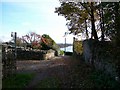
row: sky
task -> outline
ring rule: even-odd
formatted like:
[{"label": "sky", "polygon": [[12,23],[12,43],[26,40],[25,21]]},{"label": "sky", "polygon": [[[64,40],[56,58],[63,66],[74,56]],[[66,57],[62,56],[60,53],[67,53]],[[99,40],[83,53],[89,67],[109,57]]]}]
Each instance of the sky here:
[{"label": "sky", "polygon": [[[8,41],[12,39],[11,36],[11,32],[17,32],[17,36],[20,37],[25,35],[30,32],[34,32],[41,35],[43,34],[47,34],[57,43],[64,43],[64,37],[63,37],[65,32],[69,30],[68,29],[66,25],[66,19],[62,16],[58,16],[58,14],[53,12],[55,11],[55,7],[59,7],[60,5],[59,0],[4,0],[0,1],[0,40],[4,41]],[[67,43],[73,43],[73,35],[67,35]]]}]

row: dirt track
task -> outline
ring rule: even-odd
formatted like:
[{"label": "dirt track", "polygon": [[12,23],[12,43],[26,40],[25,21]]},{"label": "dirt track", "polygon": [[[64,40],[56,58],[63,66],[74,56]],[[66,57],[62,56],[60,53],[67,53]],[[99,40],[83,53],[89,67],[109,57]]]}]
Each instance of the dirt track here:
[{"label": "dirt track", "polygon": [[[40,70],[45,69],[46,69],[58,66],[62,66],[67,65],[68,61],[71,61],[67,59],[70,57],[68,56],[62,56],[60,57],[56,57],[50,60],[25,60],[17,61],[17,70],[18,74],[20,72],[40,72]],[[66,62],[65,60],[66,58]]]},{"label": "dirt track", "polygon": [[36,74],[35,78],[32,80],[26,88],[35,88],[35,87],[39,81],[44,79],[48,77],[60,77],[62,79],[66,77],[67,77],[67,76],[71,70],[72,69],[70,69],[73,63],[72,58],[69,56],[63,56],[59,57],[56,57],[51,60],[40,60],[42,61],[36,60],[21,61],[17,61],[17,72],[20,73],[30,73],[32,72]]},{"label": "dirt track", "polygon": [[[35,77],[29,83],[25,88],[25,90],[27,89],[28,90],[32,89],[32,90],[37,87],[40,86],[41,89],[42,85],[39,84],[39,82],[43,81],[47,82],[44,80],[48,79],[52,84],[51,88],[54,84],[54,82],[49,80],[48,78],[57,78],[58,80],[57,84],[60,80],[59,86],[57,87],[64,88],[86,88],[103,87],[111,87],[112,84],[108,83],[111,82],[112,81],[107,81],[108,82],[106,85],[105,81],[106,83],[106,79],[102,78],[100,78],[101,74],[98,78],[96,75],[96,71],[94,71],[94,68],[87,64],[83,61],[79,59],[76,59],[70,56],[63,56],[59,57],[56,57],[50,60],[40,60],[42,61],[37,60],[19,61],[17,61],[17,72],[20,73],[34,73],[35,75]],[[119,83],[114,86],[119,88]],[[91,80],[91,76],[96,76],[92,79]],[[100,80],[101,84],[97,81],[95,80]],[[50,84],[46,84],[44,85],[48,85]],[[46,86],[42,86],[44,87],[46,87]],[[95,78],[97,79],[94,79]]]}]

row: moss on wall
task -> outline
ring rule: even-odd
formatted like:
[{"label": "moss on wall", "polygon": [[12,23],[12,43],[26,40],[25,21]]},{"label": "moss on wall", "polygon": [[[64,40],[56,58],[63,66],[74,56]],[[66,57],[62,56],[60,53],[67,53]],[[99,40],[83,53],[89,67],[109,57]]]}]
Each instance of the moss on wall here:
[{"label": "moss on wall", "polygon": [[74,41],[73,46],[74,47],[73,50],[75,53],[80,55],[84,52],[83,51],[82,41]]}]

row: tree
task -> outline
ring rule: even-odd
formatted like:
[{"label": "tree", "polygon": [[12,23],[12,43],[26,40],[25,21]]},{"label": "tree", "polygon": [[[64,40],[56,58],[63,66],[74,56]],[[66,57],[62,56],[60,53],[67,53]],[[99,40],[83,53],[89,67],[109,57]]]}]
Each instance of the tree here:
[{"label": "tree", "polygon": [[46,43],[43,37],[33,32],[29,32],[31,33],[26,34],[28,35],[22,36],[23,43],[27,43],[27,47],[28,46],[32,48],[40,49],[41,47],[40,43],[42,40],[45,44]]},{"label": "tree", "polygon": [[[86,35],[86,38],[88,38],[88,29],[87,31],[88,25],[92,27],[92,32],[91,30],[92,34],[91,32],[91,38],[95,37],[93,38],[97,40],[98,40],[98,36],[96,31],[95,28],[95,14],[94,14],[96,11],[96,6],[97,4],[92,2],[90,3],[73,2],[71,2],[67,1],[69,2],[67,2],[63,1],[65,2],[61,2],[61,6],[57,8],[56,7],[55,13],[58,13],[58,15],[61,15],[65,17],[67,21],[69,21],[67,24],[69,31],[71,31],[71,33],[75,34],[75,35],[79,33],[84,33],[85,31]],[[91,25],[87,24],[90,23],[89,20],[90,22],[91,20]]]},{"label": "tree", "polygon": [[16,40],[16,46],[22,46],[23,44],[21,38],[17,37]]},{"label": "tree", "polygon": [[[120,44],[120,37],[119,39],[120,32],[119,28],[120,22],[120,2],[88,2],[84,3],[80,2],[75,2],[62,0],[61,2],[61,6],[55,9],[55,13],[58,13],[58,15],[61,15],[65,17],[68,22],[67,23],[67,24],[69,31],[75,35],[80,34],[78,33],[86,34],[86,38],[90,37],[89,36],[89,30],[91,26],[91,38],[93,38],[97,40],[99,39],[98,34],[97,36],[97,31],[100,31],[101,33],[101,37],[100,37],[103,42],[105,39],[105,37],[107,37],[111,40],[116,42],[117,45]],[[97,25],[96,23],[97,21]]]},{"label": "tree", "polygon": [[45,34],[42,35],[42,36],[45,40],[46,43],[42,42],[44,41],[41,42],[42,48],[43,49],[49,49],[58,50],[59,48],[59,47],[55,42],[49,35]]},{"label": "tree", "polygon": [[114,6],[115,14],[115,25],[116,35],[115,40],[116,38],[116,43],[119,47],[120,45],[120,36],[119,38],[120,34],[120,27],[119,29],[120,25],[119,27],[120,23],[120,2],[118,3],[114,3],[115,7]]},{"label": "tree", "polygon": [[[92,35],[90,35],[95,37],[94,38],[98,40],[98,36],[96,31],[95,28],[95,23],[94,10],[94,5],[92,1],[90,5],[91,11],[91,15],[90,13],[91,19],[91,21],[92,25],[91,23],[92,27]],[[93,37],[91,37],[91,38],[92,38]]]},{"label": "tree", "polygon": [[105,3],[104,1],[103,5],[104,9],[103,11],[104,11],[103,17],[104,15],[104,29],[105,35],[109,37],[113,42],[114,40],[116,44],[119,44],[120,40],[119,35],[120,37],[120,32],[119,28],[120,22],[120,16],[119,18],[120,14],[120,2],[109,2]]},{"label": "tree", "polygon": [[103,6],[104,2],[100,2],[102,3],[99,3],[98,7],[100,19],[100,23],[101,33],[101,40],[104,41],[105,40],[104,37],[105,39],[104,30],[104,17],[103,12],[104,14]]},{"label": "tree", "polygon": [[26,35],[22,36],[22,39],[23,43],[26,43],[28,47],[34,48],[37,49],[47,50],[51,49],[55,50],[59,50],[59,47],[55,42],[50,36],[46,34],[40,35],[33,32],[31,32]]}]

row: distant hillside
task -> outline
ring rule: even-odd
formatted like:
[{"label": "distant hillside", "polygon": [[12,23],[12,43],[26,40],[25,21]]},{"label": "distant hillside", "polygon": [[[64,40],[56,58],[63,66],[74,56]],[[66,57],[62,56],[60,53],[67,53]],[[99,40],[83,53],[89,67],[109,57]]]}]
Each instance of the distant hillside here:
[{"label": "distant hillside", "polygon": [[[57,44],[60,48],[64,48],[65,46],[65,44],[61,43],[57,43]],[[67,42],[66,47],[74,45],[72,44],[68,44]]]}]

